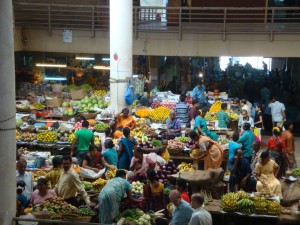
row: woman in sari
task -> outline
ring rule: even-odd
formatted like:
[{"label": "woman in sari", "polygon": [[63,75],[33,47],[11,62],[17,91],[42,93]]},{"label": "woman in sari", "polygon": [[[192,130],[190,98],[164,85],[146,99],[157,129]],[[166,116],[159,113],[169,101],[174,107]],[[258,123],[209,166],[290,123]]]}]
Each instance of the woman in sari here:
[{"label": "woman in sari", "polygon": [[123,133],[123,129],[125,128],[129,128],[131,130],[135,128],[136,127],[136,123],[133,117],[129,115],[129,110],[128,108],[124,108],[120,114],[116,115],[116,120],[117,124],[116,129],[114,133],[114,138],[118,139],[122,137]]},{"label": "woman in sari", "polygon": [[263,153],[262,151],[260,158],[261,158],[260,162],[256,164],[256,171],[257,185],[256,187],[258,192],[265,192],[266,190],[272,194],[273,194],[282,198],[282,196],[281,185],[279,181],[275,176],[279,168],[277,164],[274,160],[270,159],[270,155],[269,151],[264,151]]},{"label": "woman in sari", "polygon": [[284,177],[286,170],[286,163],[285,163],[287,158],[286,155],[286,144],[285,142],[280,136],[281,131],[279,127],[274,127],[273,130],[273,136],[270,138],[269,139],[267,143],[267,150],[269,151],[270,155],[271,158],[276,162],[279,167],[275,175],[278,179],[282,178],[283,175]]},{"label": "woman in sari", "polygon": [[123,170],[118,170],[116,174],[116,177],[110,180],[105,186],[99,194],[98,198],[99,206],[99,214],[100,224],[113,224],[115,219],[119,214],[119,210],[121,202],[121,201],[125,196],[126,193],[128,199],[132,202],[138,203],[142,201],[133,198],[132,196],[131,187],[130,183],[126,180],[126,172]]},{"label": "woman in sari", "polygon": [[202,110],[200,110],[198,111],[198,115],[195,119],[195,126],[194,130],[198,132],[200,136],[206,136],[215,141],[219,140],[218,139],[218,135],[215,133],[211,131],[207,128],[207,123],[205,119],[203,118],[202,117]]},{"label": "woman in sari", "polygon": [[134,154],[133,151],[135,145],[136,147],[137,143],[134,137],[130,137],[130,129],[128,128],[124,128],[123,133],[125,137],[120,140],[119,144],[118,159],[119,157],[118,164],[118,169],[124,169],[129,170],[131,160]]},{"label": "woman in sari", "polygon": [[152,169],[147,172],[147,177],[149,181],[149,184],[146,184],[144,189],[144,193],[143,195],[146,205],[145,210],[146,208],[146,211],[152,210],[153,211],[157,211],[161,210],[165,208],[164,197],[164,193],[163,195],[164,189],[164,184],[160,182],[158,182],[156,178],[157,176],[156,170]]},{"label": "woman in sari", "polygon": [[196,159],[199,160],[204,157],[204,170],[206,170],[210,168],[215,169],[219,168],[221,166],[223,159],[223,155],[224,151],[222,147],[216,142],[208,137],[204,136],[199,136],[195,131],[191,131],[189,135],[191,139],[195,142],[195,146],[194,149],[198,149],[199,151],[203,151],[203,154],[202,154]]}]

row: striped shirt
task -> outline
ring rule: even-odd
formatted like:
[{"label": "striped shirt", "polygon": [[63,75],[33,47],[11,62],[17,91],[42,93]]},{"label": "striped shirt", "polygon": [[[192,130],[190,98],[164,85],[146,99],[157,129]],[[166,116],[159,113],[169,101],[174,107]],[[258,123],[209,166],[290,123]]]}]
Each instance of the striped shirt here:
[{"label": "striped shirt", "polygon": [[176,104],[176,108],[175,111],[178,119],[180,120],[181,124],[186,125],[187,125],[187,124],[189,120],[189,107],[187,103],[183,102],[180,102]]}]

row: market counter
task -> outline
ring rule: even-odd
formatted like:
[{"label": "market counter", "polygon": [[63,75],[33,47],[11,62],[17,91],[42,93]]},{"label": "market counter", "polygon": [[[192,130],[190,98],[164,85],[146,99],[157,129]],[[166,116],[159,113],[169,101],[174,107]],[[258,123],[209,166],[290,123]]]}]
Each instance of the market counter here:
[{"label": "market counter", "polygon": [[277,217],[275,216],[262,215],[252,216],[247,216],[235,213],[225,213],[220,211],[220,200],[214,200],[211,202],[209,202],[209,204],[205,206],[205,209],[211,213],[213,221],[213,225],[222,225],[220,224],[229,225],[241,225],[241,221],[243,225],[278,225],[299,225],[300,223],[300,216],[282,214]]}]

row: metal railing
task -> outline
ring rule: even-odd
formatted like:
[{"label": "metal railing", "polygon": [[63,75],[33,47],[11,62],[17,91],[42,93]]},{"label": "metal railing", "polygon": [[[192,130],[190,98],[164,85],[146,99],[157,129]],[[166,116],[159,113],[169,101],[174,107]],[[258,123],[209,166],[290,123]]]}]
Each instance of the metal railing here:
[{"label": "metal railing", "polygon": [[[137,40],[139,32],[152,32],[177,33],[180,40],[184,34],[221,34],[226,41],[226,34],[266,34],[270,36],[270,42],[275,34],[300,34],[300,7],[286,8],[211,8],[181,7],[133,7],[133,33]],[[51,37],[53,29],[70,29],[91,31],[91,37],[95,37],[96,31],[109,31],[109,6],[89,5],[46,4],[30,3],[14,2],[14,18],[16,27],[26,28],[47,29]]]}]

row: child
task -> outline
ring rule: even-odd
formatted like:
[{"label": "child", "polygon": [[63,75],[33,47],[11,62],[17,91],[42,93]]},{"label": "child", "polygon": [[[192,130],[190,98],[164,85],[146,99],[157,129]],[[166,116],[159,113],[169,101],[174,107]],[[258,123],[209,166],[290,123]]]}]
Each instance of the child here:
[{"label": "child", "polygon": [[189,203],[191,202],[190,198],[187,192],[187,183],[184,179],[178,178],[176,181],[176,187],[177,191],[178,191],[182,194],[180,195],[181,199],[182,199]]},{"label": "child", "polygon": [[17,200],[16,198],[17,202],[17,216],[24,215],[25,215],[24,210],[27,206],[28,204],[27,197],[21,193],[25,190],[25,185],[26,185],[24,181],[18,181],[17,184]]},{"label": "child", "polygon": [[146,185],[145,184],[144,193],[144,197],[146,204],[146,211],[152,210],[154,211],[158,211],[165,208],[163,190],[164,192],[164,185],[156,180],[157,175],[155,170],[154,169],[150,169],[147,173],[147,179],[148,179],[150,183]]},{"label": "child", "polygon": [[170,158],[170,155],[167,149],[168,145],[168,140],[164,139],[162,142],[162,152],[161,156],[166,162],[167,164]]}]

